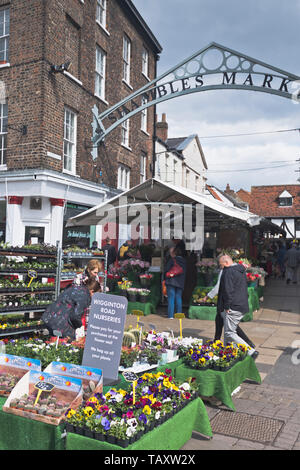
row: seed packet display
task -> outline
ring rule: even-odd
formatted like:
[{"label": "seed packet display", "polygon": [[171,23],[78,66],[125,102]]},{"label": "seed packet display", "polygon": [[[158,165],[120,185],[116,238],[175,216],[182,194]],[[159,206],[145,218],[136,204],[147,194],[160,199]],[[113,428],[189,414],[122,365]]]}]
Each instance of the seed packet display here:
[{"label": "seed packet display", "polygon": [[74,409],[78,408],[82,401],[82,381],[78,379],[70,377],[50,374],[46,372],[30,371],[19,381],[17,385],[11,393],[3,406],[3,411],[50,424],[58,425],[65,417],[65,413],[70,407]]},{"label": "seed packet display", "polygon": [[0,354],[0,396],[8,396],[19,381],[29,370],[41,371],[41,364],[40,360],[6,354]]}]

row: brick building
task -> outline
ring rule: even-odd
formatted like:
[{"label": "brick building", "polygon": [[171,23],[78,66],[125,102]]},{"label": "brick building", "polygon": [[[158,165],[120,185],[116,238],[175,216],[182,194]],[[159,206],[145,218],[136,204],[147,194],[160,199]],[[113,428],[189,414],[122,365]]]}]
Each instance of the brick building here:
[{"label": "brick building", "polygon": [[300,238],[300,184],[284,184],[282,185],[274,185],[252,186],[250,192],[242,190],[237,191],[236,195],[247,203],[250,211],[268,219],[273,223],[279,226],[285,230],[287,238]]},{"label": "brick building", "polygon": [[[62,238],[63,221],[76,214],[127,188],[134,186],[149,175],[149,163],[152,158],[152,137],[154,125],[154,109],[150,108],[119,126],[106,138],[105,144],[96,149],[92,147],[93,119],[92,109],[96,105],[100,113],[138,89],[156,76],[156,63],[162,48],[130,0],[0,0],[0,78],[2,86],[0,124],[0,218],[2,238],[14,245],[19,245],[31,239],[53,244]],[[86,246],[94,239],[101,240],[101,230],[97,227],[84,227],[75,231],[63,229],[63,240],[64,244],[79,242]]]}]

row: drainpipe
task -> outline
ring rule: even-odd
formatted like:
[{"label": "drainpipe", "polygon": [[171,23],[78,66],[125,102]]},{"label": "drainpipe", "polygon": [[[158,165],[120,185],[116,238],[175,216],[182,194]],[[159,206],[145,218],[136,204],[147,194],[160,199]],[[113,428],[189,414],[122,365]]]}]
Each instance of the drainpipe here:
[{"label": "drainpipe", "polygon": [[[153,143],[152,156],[152,178],[156,177],[155,176],[156,156],[155,152],[156,144],[156,136],[157,138],[156,131],[156,105],[154,105],[154,112],[153,131],[153,135],[152,139]],[[157,63],[159,59],[159,55],[157,54],[156,53],[155,62],[155,78],[157,78]]]}]

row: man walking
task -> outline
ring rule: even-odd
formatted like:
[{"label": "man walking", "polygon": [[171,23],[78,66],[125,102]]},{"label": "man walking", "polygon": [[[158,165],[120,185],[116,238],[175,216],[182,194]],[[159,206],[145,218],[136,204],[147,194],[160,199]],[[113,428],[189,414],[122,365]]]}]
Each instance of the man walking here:
[{"label": "man walking", "polygon": [[294,242],[292,245],[287,251],[285,255],[286,268],[286,273],[287,277],[286,282],[288,285],[292,279],[293,284],[297,284],[297,279],[298,265],[300,261],[300,253],[297,249],[297,246]]},{"label": "man walking", "polygon": [[[220,269],[217,282],[213,288],[209,291],[203,299],[205,302],[208,298],[212,299],[219,294],[219,290],[221,278],[223,272],[224,264],[224,255],[220,255],[218,259],[219,263]],[[214,341],[221,339],[224,322],[223,323],[222,310],[221,312],[218,307],[215,320],[215,332]],[[238,324],[236,332],[238,336],[244,340],[244,342],[251,346],[253,349],[255,346]]]},{"label": "man walking", "polygon": [[237,334],[237,328],[244,314],[246,314],[249,310],[248,298],[247,281],[245,269],[242,265],[234,263],[232,259],[229,255],[225,255],[220,258],[220,265],[223,264],[223,273],[220,280],[220,284],[218,296],[218,308],[220,311],[223,318],[224,326],[224,344],[232,342],[236,344],[242,344],[248,346],[248,354],[252,356],[254,360],[258,356],[258,352],[253,348]]}]

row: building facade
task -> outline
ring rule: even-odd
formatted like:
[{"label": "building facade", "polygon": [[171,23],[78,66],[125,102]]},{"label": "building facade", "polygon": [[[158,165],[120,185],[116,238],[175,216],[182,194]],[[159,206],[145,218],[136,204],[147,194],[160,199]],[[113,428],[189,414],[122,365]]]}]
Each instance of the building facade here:
[{"label": "building facade", "polygon": [[147,177],[152,156],[152,137],[154,125],[154,112],[152,108],[126,121],[106,138],[104,145],[94,149],[92,144],[93,128],[93,109],[96,105],[100,113],[138,89],[156,76],[156,63],[162,48],[130,0],[10,0],[0,0],[0,80],[2,85],[0,127],[0,179],[1,239],[16,245],[38,240],[52,245],[59,239],[65,244],[79,243],[87,247],[94,239],[101,243],[101,227],[85,227],[72,231],[63,228],[66,219],[97,204],[107,198],[139,183],[142,177]]},{"label": "building facade", "polygon": [[243,190],[236,191],[237,196],[248,204],[250,211],[259,215],[263,216],[268,219],[273,223],[285,230],[287,239],[300,238],[300,184],[288,184],[286,185],[276,185],[252,186],[250,193]]},{"label": "building facade", "polygon": [[164,113],[161,121],[156,123],[156,145],[155,149],[156,159],[156,165],[155,176],[165,182],[170,183],[176,186],[180,186],[196,192],[204,193],[206,182],[207,163],[197,134],[193,134],[186,137],[172,138],[168,138],[168,124]]}]

